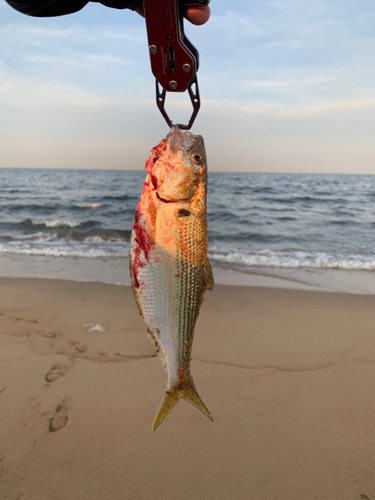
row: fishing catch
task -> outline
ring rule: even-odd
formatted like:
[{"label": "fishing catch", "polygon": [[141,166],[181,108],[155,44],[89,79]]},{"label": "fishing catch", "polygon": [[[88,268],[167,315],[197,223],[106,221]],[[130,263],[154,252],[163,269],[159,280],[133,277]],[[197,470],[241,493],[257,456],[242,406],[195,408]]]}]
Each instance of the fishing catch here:
[{"label": "fishing catch", "polygon": [[194,405],[212,421],[210,413],[198,394],[190,370],[191,353],[195,325],[206,288],[212,290],[215,283],[207,256],[207,231],[206,208],[207,175],[206,158],[203,138],[181,130],[173,125],[168,135],[153,149],[145,167],[147,175],[135,215],[130,247],[130,272],[134,297],[140,313],[147,327],[148,335],[168,376],[167,387],[151,429],[156,429],[181,398]]}]

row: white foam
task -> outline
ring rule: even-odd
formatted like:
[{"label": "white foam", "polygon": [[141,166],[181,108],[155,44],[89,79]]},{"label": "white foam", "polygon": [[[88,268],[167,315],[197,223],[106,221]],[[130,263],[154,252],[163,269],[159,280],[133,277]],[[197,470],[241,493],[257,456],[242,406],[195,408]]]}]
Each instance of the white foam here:
[{"label": "white foam", "polygon": [[9,242],[0,244],[0,254],[12,254],[38,256],[63,257],[80,257],[84,258],[111,257],[119,258],[128,256],[129,248],[129,244],[123,241],[119,242],[104,242],[104,244],[87,243],[83,242],[65,241],[58,240],[54,241],[38,240],[40,241],[25,241]]},{"label": "white foam", "polygon": [[90,243],[103,243],[105,240],[99,236],[89,236],[84,239],[85,242]]},{"label": "white foam", "polygon": [[52,220],[40,221],[33,219],[31,221],[33,225],[44,225],[47,227],[53,228],[62,227],[67,227],[67,226],[72,228],[75,227],[79,226],[82,224],[79,222],[72,221],[68,221]]},{"label": "white foam", "polygon": [[48,235],[44,233],[40,232],[36,232],[38,233],[26,234],[19,234],[21,235],[15,234],[10,237],[15,240],[37,240],[42,238],[46,240],[50,240],[52,235]]},{"label": "white foam", "polygon": [[[209,257],[218,263],[223,263],[235,268],[267,267],[278,268],[310,268],[356,270],[375,271],[375,254],[339,254],[335,255],[324,252],[286,251],[276,251],[265,249],[253,251],[242,249],[226,249],[219,246],[209,246]],[[13,241],[6,241],[0,244],[0,254],[13,254],[37,256],[93,258],[122,258],[128,256],[129,248],[129,243],[121,239],[114,239],[106,240],[99,236],[89,236],[81,241],[60,239],[57,234],[46,234],[39,232],[34,234],[16,236]]]},{"label": "white foam", "polygon": [[78,208],[87,209],[96,209],[101,207],[104,205],[101,203],[92,203],[90,204],[76,204],[74,205]]},{"label": "white foam", "polygon": [[286,252],[277,252],[269,250],[262,250],[252,253],[246,253],[237,251],[233,251],[226,253],[217,252],[213,251],[209,252],[209,257],[219,262],[241,265],[248,267],[268,267],[291,268],[312,268],[333,269],[356,270],[362,270],[371,271],[375,270],[375,255],[332,255],[322,252],[311,253],[302,251]]}]

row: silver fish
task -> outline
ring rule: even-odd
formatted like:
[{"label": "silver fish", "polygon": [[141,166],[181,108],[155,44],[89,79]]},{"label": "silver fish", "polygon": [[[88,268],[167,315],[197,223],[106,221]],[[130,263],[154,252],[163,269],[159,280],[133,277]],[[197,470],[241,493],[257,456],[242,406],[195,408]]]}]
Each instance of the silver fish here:
[{"label": "silver fish", "polygon": [[214,285],[213,277],[207,254],[206,192],[207,184],[206,156],[203,138],[181,130],[175,125],[166,137],[152,150],[146,165],[147,175],[135,215],[130,248],[130,272],[134,296],[140,313],[147,327],[148,335],[168,376],[167,388],[152,426],[153,432],[173,408],[181,397],[198,408],[212,421],[211,415],[198,394],[190,370],[190,364],[194,329],[205,290],[212,290]]}]

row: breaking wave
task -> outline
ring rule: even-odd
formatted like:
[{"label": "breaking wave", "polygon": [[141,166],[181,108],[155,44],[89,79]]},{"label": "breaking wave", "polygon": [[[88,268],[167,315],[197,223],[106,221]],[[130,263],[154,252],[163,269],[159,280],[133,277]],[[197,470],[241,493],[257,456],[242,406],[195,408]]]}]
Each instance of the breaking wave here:
[{"label": "breaking wave", "polygon": [[82,209],[95,209],[99,208],[103,206],[103,203],[84,203],[82,204],[77,204],[73,205],[77,208]]},{"label": "breaking wave", "polygon": [[[257,268],[312,268],[375,271],[375,220],[373,208],[375,188],[375,176],[347,176],[341,175],[209,173],[208,200],[209,256],[216,265],[245,271]],[[70,256],[84,258],[114,258],[127,256],[135,211],[145,178],[145,172],[64,170],[0,169],[0,253],[59,257]]]},{"label": "breaking wave", "polygon": [[212,249],[208,252],[210,258],[215,262],[229,265],[233,265],[244,268],[262,267],[285,268],[311,268],[334,269],[375,271],[375,255],[333,255],[323,252],[312,253],[300,251],[289,252],[275,251],[265,249],[252,253],[237,251],[220,251],[217,249]]},{"label": "breaking wave", "polygon": [[18,241],[0,241],[0,254],[11,254],[41,256],[62,257],[71,257],[92,258],[102,257],[114,258],[127,257],[129,252],[129,243],[123,240],[113,241],[108,241],[104,240],[99,237],[89,237],[81,241],[65,241],[42,238],[35,240],[31,239]]}]

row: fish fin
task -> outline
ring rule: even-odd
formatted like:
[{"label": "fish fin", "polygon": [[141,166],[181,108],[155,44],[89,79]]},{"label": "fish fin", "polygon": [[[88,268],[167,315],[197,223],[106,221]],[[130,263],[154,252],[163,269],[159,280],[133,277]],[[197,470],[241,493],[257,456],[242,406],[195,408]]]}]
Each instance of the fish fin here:
[{"label": "fish fin", "polygon": [[212,421],[213,421],[213,419],[209,411],[201,399],[196,390],[194,386],[189,385],[189,386],[184,387],[181,392],[181,397],[196,407],[205,415]]},{"label": "fish fin", "polygon": [[178,387],[172,388],[172,390],[166,392],[161,402],[156,416],[153,423],[152,428],[153,433],[161,423],[171,411],[177,403],[180,398],[184,399],[188,402],[195,406],[205,415],[212,421],[214,421],[209,411],[201,399],[196,390],[193,386],[189,385],[179,389]]},{"label": "fish fin", "polygon": [[212,292],[214,285],[214,280],[211,266],[209,261],[207,257],[206,262],[204,268],[204,272],[206,289],[211,290]]},{"label": "fish fin", "polygon": [[152,428],[153,433],[170,412],[174,407],[180,398],[181,398],[180,394],[176,389],[171,391],[166,391],[161,402],[156,416],[153,423]]}]

